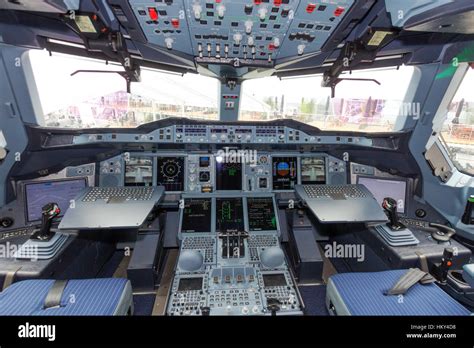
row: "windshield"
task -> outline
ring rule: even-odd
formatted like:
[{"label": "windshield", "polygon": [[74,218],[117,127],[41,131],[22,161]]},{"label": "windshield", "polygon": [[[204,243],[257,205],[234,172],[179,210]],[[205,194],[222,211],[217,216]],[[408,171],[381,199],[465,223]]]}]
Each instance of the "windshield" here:
[{"label": "windshield", "polygon": [[442,129],[441,138],[445,145],[453,162],[459,170],[474,176],[474,98],[473,94],[474,84],[474,69],[469,69],[458,89],[451,103],[448,108],[447,116]]},{"label": "windshield", "polygon": [[[30,58],[44,117],[38,117],[38,122],[41,126],[67,128],[124,128],[137,126],[169,117],[184,117],[196,119],[219,120],[218,100],[220,84],[217,79],[195,74],[181,75],[142,68],[142,80],[132,84],[131,93],[127,93],[125,79],[117,73],[82,72],[73,74],[79,70],[124,71],[120,65],[107,65],[102,61],[60,54],[49,55],[46,51],[32,50]],[[285,118],[291,118],[325,130],[339,130],[369,132],[391,132],[402,126],[399,117],[416,116],[416,109],[404,100],[414,69],[410,66],[398,69],[363,71],[340,77],[377,79],[382,85],[373,82],[357,81],[343,81],[336,87],[336,98],[331,98],[331,89],[321,87],[321,76],[301,77],[281,80],[276,77],[268,77],[243,82],[239,120],[264,121]]]},{"label": "windshield", "polygon": [[84,70],[124,71],[120,65],[107,65],[103,62],[79,57],[57,54],[51,56],[45,51],[32,50],[29,54],[44,117],[38,119],[40,125],[49,127],[76,128],[110,127],[115,128],[135,127],[164,118],[179,116],[193,118],[218,120],[218,98],[219,83],[217,79],[194,74],[181,75],[142,69],[142,82],[132,83],[131,94],[127,94],[125,79],[118,74],[108,73],[78,73],[72,76],[75,71]]},{"label": "windshield", "polygon": [[318,76],[283,79],[272,77],[246,81],[243,85],[243,93],[240,119],[261,121],[285,118],[291,118],[317,127],[323,130],[338,130],[368,132],[389,132],[397,130],[397,126],[404,125],[403,119],[397,122],[398,118],[416,116],[417,111],[413,104],[405,102],[405,96],[415,68],[403,66],[398,69],[380,70],[369,70],[342,75],[345,78],[357,78],[376,79],[381,85],[371,81],[343,81],[337,85],[335,98],[331,98],[331,89],[321,87],[322,77]]}]

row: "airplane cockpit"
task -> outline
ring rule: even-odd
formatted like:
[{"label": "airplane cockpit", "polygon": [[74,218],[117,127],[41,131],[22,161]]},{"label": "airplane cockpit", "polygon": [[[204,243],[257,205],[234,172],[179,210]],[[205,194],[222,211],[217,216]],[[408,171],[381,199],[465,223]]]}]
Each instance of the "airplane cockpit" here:
[{"label": "airplane cockpit", "polygon": [[452,316],[469,316],[474,312],[474,94],[474,2],[467,0],[3,0],[0,5],[0,316],[150,316],[167,318],[181,316],[322,316]]}]

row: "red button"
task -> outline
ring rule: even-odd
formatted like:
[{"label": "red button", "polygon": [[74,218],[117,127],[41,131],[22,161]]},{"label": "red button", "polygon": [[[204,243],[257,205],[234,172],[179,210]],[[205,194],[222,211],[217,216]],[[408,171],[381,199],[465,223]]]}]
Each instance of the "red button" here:
[{"label": "red button", "polygon": [[158,13],[156,9],[157,8],[153,8],[152,7],[148,8],[148,10],[149,16],[152,21],[157,21],[158,19]]},{"label": "red button", "polygon": [[274,0],[274,5],[276,6],[280,6],[282,4],[282,0]]},{"label": "red button", "polygon": [[272,43],[268,45],[268,49],[272,51],[275,50],[275,45]]},{"label": "red button", "polygon": [[179,28],[180,24],[179,19],[178,19],[175,18],[171,20],[171,23],[174,28]]},{"label": "red button", "polygon": [[339,8],[338,6],[334,12],[334,15],[337,17],[341,15],[345,10],[345,8],[339,6]]},{"label": "red button", "polygon": [[316,4],[312,3],[310,3],[307,5],[306,12],[309,13],[313,13],[316,8]]},{"label": "red button", "polygon": [[256,5],[260,5],[262,2],[262,0],[254,0],[254,2]]}]

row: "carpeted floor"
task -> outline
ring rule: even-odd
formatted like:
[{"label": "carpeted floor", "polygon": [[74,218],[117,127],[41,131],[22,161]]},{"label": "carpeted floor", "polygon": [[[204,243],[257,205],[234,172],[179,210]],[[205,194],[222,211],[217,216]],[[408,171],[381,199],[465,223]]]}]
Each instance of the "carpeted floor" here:
[{"label": "carpeted floor", "polygon": [[324,285],[314,285],[309,286],[300,286],[299,289],[305,305],[306,309],[306,315],[321,316],[325,316],[329,315],[325,306],[326,286]]}]

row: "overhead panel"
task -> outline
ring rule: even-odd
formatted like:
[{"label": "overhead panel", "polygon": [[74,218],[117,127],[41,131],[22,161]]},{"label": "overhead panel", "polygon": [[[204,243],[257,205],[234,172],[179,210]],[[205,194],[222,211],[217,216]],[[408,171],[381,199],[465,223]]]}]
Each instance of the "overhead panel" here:
[{"label": "overhead panel", "polygon": [[276,59],[296,57],[318,52],[350,10],[355,0],[322,0],[318,1],[304,0],[189,0],[170,1],[140,0],[136,1],[130,0],[129,2],[138,20],[149,43],[155,44],[171,51],[177,51],[194,56],[199,63],[210,64],[230,64],[236,66],[244,65],[273,66]]}]

